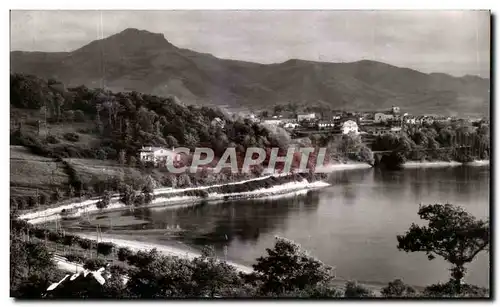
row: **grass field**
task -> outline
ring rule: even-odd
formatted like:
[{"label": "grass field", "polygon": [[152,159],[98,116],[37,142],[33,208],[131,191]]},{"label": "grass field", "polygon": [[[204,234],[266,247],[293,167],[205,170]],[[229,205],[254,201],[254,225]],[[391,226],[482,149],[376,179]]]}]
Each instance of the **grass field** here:
[{"label": "grass field", "polygon": [[66,160],[77,172],[80,175],[84,182],[90,182],[92,178],[96,178],[100,180],[106,180],[110,178],[116,177],[131,178],[139,178],[143,176],[139,170],[131,167],[119,165],[117,162],[109,160],[83,159],[70,158]]},{"label": "grass field", "polygon": [[27,148],[20,146],[10,146],[10,184],[11,196],[27,196],[36,194],[37,189],[41,192],[45,192],[52,193],[57,187],[63,190],[67,189],[69,181],[69,177],[64,171],[64,166],[60,163],[54,162],[52,159],[35,155],[30,152]]}]

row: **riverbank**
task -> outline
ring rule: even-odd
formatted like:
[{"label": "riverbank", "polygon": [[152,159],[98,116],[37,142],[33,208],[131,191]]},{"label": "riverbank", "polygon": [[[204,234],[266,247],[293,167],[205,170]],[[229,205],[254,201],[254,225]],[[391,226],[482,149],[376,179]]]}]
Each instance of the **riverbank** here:
[{"label": "riverbank", "polygon": [[488,160],[476,160],[478,161],[466,162],[465,163],[454,161],[426,161],[420,162],[422,161],[410,161],[406,162],[401,166],[404,168],[410,168],[433,167],[445,167],[468,166],[486,166],[490,164]]},{"label": "riverbank", "polygon": [[[216,192],[208,193],[204,196],[190,196],[181,194],[191,191],[206,191],[215,188],[223,187],[226,185],[216,185],[181,189],[163,188],[153,191],[156,197],[151,204],[141,207],[157,207],[179,205],[204,201],[214,201],[274,197],[304,193],[312,189],[324,188],[330,184],[320,181],[309,182],[308,180],[299,178],[299,180],[276,185],[266,188],[261,188],[243,192],[225,193],[220,193]],[[125,208],[127,206],[121,202],[118,195],[113,195],[110,202],[109,206],[104,209],[97,208],[98,199],[92,199],[29,213],[23,214],[19,218],[27,221],[32,224],[38,224],[60,219],[62,210],[76,210],[75,215],[80,216],[96,212],[103,212]],[[268,176],[232,183],[228,185],[248,184],[248,182],[264,180],[274,177],[280,177],[280,175],[275,176]]]}]

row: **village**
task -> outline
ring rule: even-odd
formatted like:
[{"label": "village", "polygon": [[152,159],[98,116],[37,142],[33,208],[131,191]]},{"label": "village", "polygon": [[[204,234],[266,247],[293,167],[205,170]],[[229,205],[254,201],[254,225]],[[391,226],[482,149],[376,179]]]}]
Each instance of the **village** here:
[{"label": "village", "polygon": [[[268,111],[263,111],[258,115],[252,113],[240,114],[244,119],[270,127],[279,127],[285,129],[294,140],[315,135],[326,135],[334,139],[340,139],[343,135],[352,134],[360,136],[364,144],[370,147],[376,137],[389,133],[398,135],[404,133],[409,129],[417,129],[437,123],[448,124],[453,122],[464,121],[471,123],[488,120],[479,118],[475,119],[466,119],[448,116],[428,115],[415,116],[407,113],[402,113],[400,107],[392,106],[389,110],[369,112],[349,112],[345,111],[333,112],[310,112],[298,113],[282,110],[276,106],[270,117]],[[158,146],[145,146],[139,152],[140,161],[158,166],[172,162],[177,162],[181,160],[181,155],[170,149]],[[212,120],[211,125],[224,129],[225,121],[218,117]]]}]

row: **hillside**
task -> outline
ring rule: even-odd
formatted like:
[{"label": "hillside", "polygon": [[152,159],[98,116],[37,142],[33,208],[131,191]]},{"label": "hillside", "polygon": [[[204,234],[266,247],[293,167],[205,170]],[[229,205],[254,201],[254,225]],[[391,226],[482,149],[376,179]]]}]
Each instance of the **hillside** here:
[{"label": "hillside", "polygon": [[163,35],[135,29],[128,29],[104,39],[94,41],[74,51],[53,53],[11,51],[11,72],[32,74],[43,77],[61,80],[68,86],[85,85],[89,87],[99,87],[103,84],[112,91],[137,91],[161,96],[174,95],[187,104],[213,104],[259,108],[281,103],[293,102],[310,105],[319,104],[328,105],[335,109],[358,109],[369,110],[384,109],[397,104],[404,110],[415,114],[436,113],[454,115],[480,115],[489,114],[489,80],[473,76],[455,77],[440,73],[425,74],[411,69],[397,67],[383,63],[365,60],[351,63],[331,63],[297,60],[293,59],[282,63],[266,65],[240,61],[219,59],[209,54],[200,53],[174,46]]}]

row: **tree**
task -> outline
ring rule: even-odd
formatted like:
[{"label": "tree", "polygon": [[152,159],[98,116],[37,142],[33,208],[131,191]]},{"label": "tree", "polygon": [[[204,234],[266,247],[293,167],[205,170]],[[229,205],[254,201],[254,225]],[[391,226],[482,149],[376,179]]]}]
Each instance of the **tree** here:
[{"label": "tree", "polygon": [[121,188],[120,195],[120,201],[126,205],[128,206],[132,206],[134,204],[136,196],[136,193],[131,186],[127,185],[125,185]]},{"label": "tree", "polygon": [[42,243],[25,242],[11,233],[10,252],[10,284],[11,296],[21,298],[41,298],[41,294],[50,284],[50,279],[58,272],[52,259],[52,255]]},{"label": "tree", "polygon": [[99,242],[97,245],[97,252],[105,256],[106,256],[112,253],[113,249],[116,246],[112,243],[108,242]]},{"label": "tree", "polygon": [[126,151],[124,150],[120,150],[118,160],[120,165],[125,165],[126,161]]},{"label": "tree", "polygon": [[231,289],[242,285],[242,281],[239,277],[235,268],[227,264],[226,262],[217,260],[214,249],[205,249],[203,252],[201,257],[194,258],[192,262],[192,278],[196,283],[197,287],[193,289],[194,295],[204,297],[204,296],[213,297],[227,293]]},{"label": "tree", "polygon": [[353,281],[348,281],[346,284],[345,289],[344,296],[350,298],[368,297],[372,297],[374,296],[373,292],[366,288],[358,284],[357,282]]},{"label": "tree", "polygon": [[142,191],[142,192],[144,196],[144,200],[146,204],[150,204],[154,198],[154,193],[155,183],[154,179],[150,176],[148,176],[146,180],[146,184],[143,186]]},{"label": "tree", "polygon": [[75,110],[74,113],[74,118],[76,122],[81,122],[85,121],[85,115],[83,111],[79,110]]},{"label": "tree", "polygon": [[450,204],[436,204],[431,205],[420,206],[418,213],[421,219],[428,221],[428,226],[419,226],[415,224],[411,225],[409,230],[403,235],[397,235],[398,245],[398,249],[408,252],[425,252],[429,260],[433,259],[437,256],[441,256],[452,265],[451,272],[451,279],[459,293],[466,270],[465,265],[471,262],[479,252],[485,250],[489,247],[490,239],[489,221],[478,220],[473,216],[461,208]]},{"label": "tree", "polygon": [[185,173],[181,173],[177,178],[177,186],[182,188],[183,187],[189,187],[191,186],[191,182],[190,177]]},{"label": "tree", "polygon": [[111,193],[108,191],[104,191],[103,195],[100,200],[99,200],[96,205],[98,207],[96,208],[103,209],[109,206],[111,199]]},{"label": "tree", "polygon": [[130,156],[128,160],[128,162],[129,166],[134,167],[136,166],[137,162],[137,160],[135,156]]},{"label": "tree", "polygon": [[333,277],[331,273],[332,268],[324,264],[318,260],[310,256],[295,243],[286,239],[277,237],[275,245],[273,249],[266,249],[269,256],[257,258],[257,264],[253,265],[255,272],[255,278],[261,282],[260,292],[263,294],[270,293],[280,294],[289,291],[305,289],[306,287],[329,283]]},{"label": "tree", "polygon": [[120,248],[119,247],[117,254],[119,260],[122,261],[127,261],[127,260],[133,253],[131,249],[124,247]]},{"label": "tree", "polygon": [[173,147],[178,147],[178,142],[176,138],[171,135],[167,135],[166,139],[165,139],[167,144],[170,148]]},{"label": "tree", "polygon": [[67,110],[63,112],[63,115],[64,121],[71,122],[73,122],[75,118],[75,112],[72,110]]},{"label": "tree", "polygon": [[412,287],[406,284],[400,279],[395,279],[394,281],[390,282],[389,283],[386,287],[382,288],[381,293],[384,297],[411,297],[416,295],[416,290]]}]

